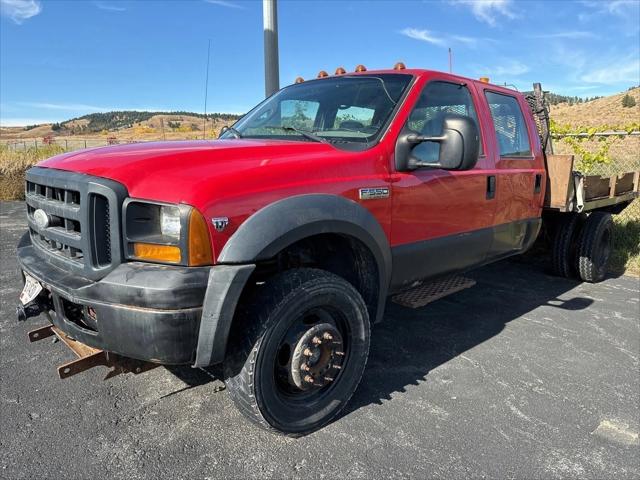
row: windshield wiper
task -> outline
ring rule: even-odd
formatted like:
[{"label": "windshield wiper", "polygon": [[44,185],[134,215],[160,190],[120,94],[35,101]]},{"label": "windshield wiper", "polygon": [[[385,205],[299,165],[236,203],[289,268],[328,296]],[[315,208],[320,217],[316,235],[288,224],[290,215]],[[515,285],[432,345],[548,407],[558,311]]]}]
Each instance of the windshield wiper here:
[{"label": "windshield wiper", "polygon": [[312,132],[300,129],[290,126],[271,125],[269,126],[265,126],[262,128],[267,128],[280,129],[284,131],[291,131],[311,140],[322,143],[331,143],[327,139],[320,136],[316,135]]}]

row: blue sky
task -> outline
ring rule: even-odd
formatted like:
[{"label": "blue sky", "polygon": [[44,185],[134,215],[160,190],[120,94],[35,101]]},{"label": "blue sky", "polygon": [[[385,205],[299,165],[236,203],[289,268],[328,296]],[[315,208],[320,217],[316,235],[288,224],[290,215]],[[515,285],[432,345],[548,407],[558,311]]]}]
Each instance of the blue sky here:
[{"label": "blue sky", "polygon": [[[203,111],[207,41],[212,42],[208,111],[243,113],[263,98],[262,1],[223,0],[144,1],[96,0],[0,0],[0,124],[20,125],[63,120],[88,113],[121,109]],[[370,68],[386,68],[401,60],[411,67],[448,70],[448,47],[454,50],[453,72],[472,77],[488,75],[493,82],[513,84],[520,89],[529,89],[532,81],[541,81],[546,89],[563,94],[586,96],[614,94],[640,82],[640,0],[587,1],[445,0],[421,1],[279,1],[280,86],[292,83],[296,76],[314,77],[321,68],[332,73],[338,65],[351,70],[360,62]]]}]

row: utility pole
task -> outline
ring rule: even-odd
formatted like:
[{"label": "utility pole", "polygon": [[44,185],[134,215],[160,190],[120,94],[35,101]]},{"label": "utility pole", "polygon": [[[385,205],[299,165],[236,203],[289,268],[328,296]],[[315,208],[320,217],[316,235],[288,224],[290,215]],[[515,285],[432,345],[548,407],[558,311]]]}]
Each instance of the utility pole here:
[{"label": "utility pole", "polygon": [[210,55],[211,39],[208,40],[207,59],[206,75],[205,86],[204,113],[203,135],[203,139],[206,139],[207,115],[207,105],[208,91],[209,75]]},{"label": "utility pole", "polygon": [[265,81],[265,96],[267,97],[279,90],[279,64],[278,41],[277,12],[277,0],[263,0],[263,21],[264,43]]},{"label": "utility pole", "polygon": [[452,73],[452,51],[450,47],[449,47],[448,51],[449,57],[449,73]]}]

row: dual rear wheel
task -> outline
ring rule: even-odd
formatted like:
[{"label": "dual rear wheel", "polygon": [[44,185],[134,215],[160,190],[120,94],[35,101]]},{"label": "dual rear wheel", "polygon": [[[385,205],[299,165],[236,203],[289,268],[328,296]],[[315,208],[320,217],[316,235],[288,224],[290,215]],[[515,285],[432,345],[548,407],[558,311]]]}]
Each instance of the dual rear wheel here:
[{"label": "dual rear wheel", "polygon": [[606,274],[612,249],[612,232],[613,224],[611,214],[597,211],[587,215],[579,213],[564,214],[565,217],[556,229],[552,251],[552,262],[554,273],[567,278],[577,277],[586,282],[594,283],[603,280]]}]

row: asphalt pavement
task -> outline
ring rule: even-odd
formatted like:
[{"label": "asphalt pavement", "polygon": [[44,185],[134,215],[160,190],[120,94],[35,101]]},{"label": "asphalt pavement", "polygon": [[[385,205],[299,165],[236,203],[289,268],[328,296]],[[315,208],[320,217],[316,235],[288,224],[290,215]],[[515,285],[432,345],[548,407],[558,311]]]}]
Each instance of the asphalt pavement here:
[{"label": "asphalt pavement", "polygon": [[640,279],[629,277],[609,278],[596,286],[549,276],[542,262],[507,260],[470,273],[478,285],[415,311],[389,302],[384,323],[374,327],[370,358],[362,383],[341,417],[317,433],[296,440],[266,433],[249,424],[234,408],[215,369],[157,368],[139,375],[120,375],[105,381],[106,368],[99,367],[65,380],[58,380],[56,367],[74,358],[65,345],[44,340],[30,345],[26,332],[45,323],[41,317],[17,324],[13,310],[21,288],[14,247],[25,228],[24,203],[0,202],[0,478],[83,478],[321,478],[640,478]]}]

